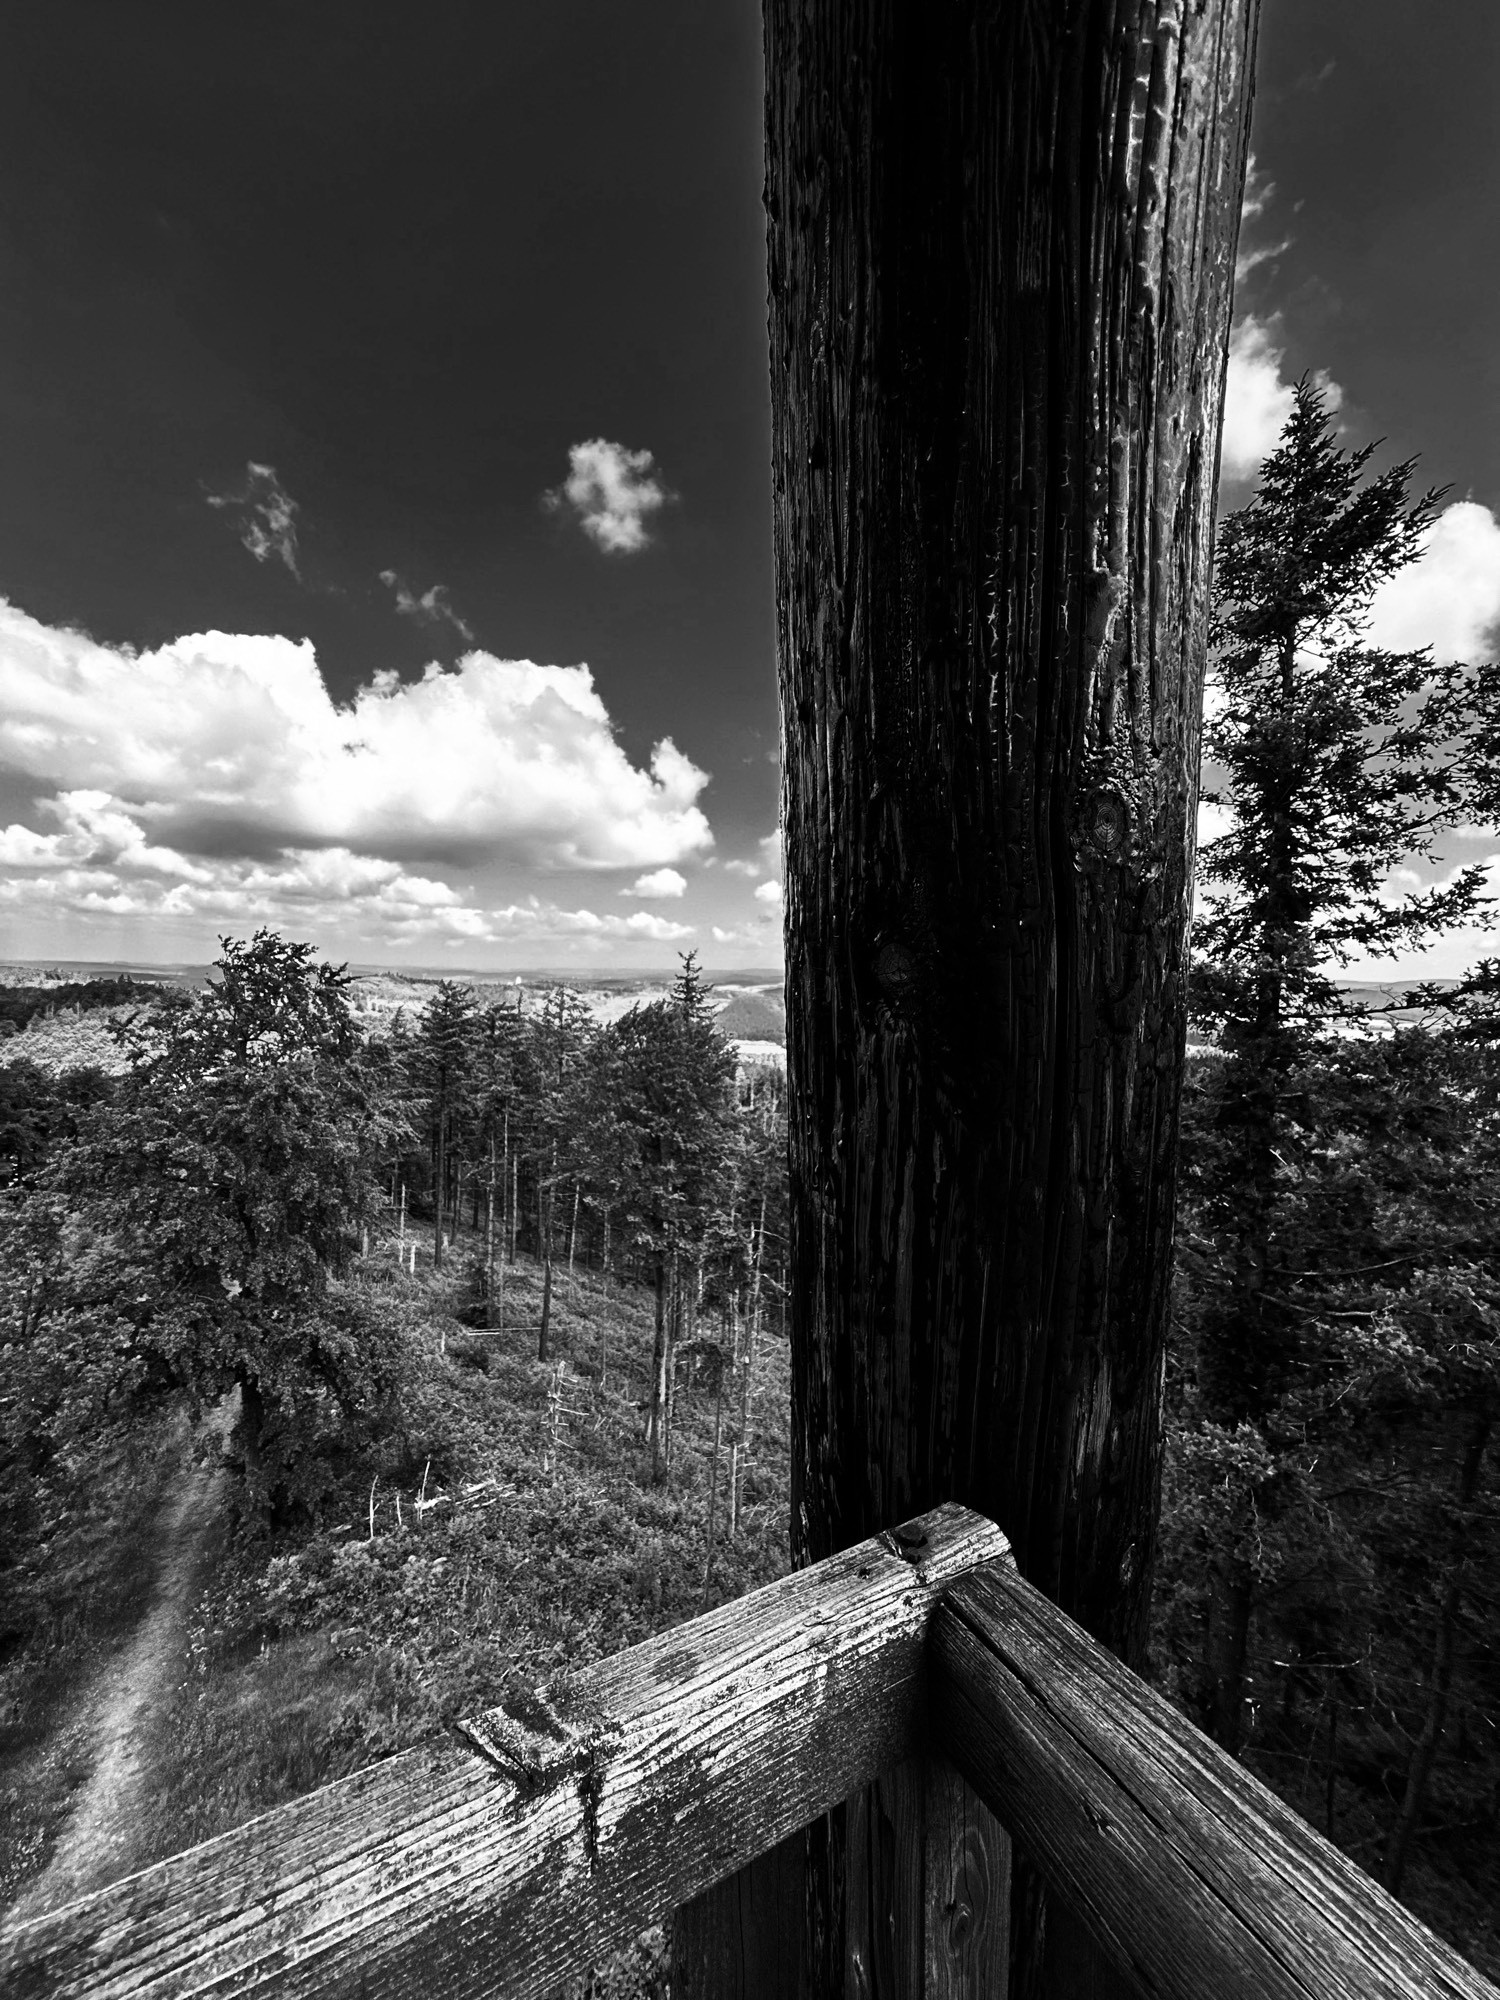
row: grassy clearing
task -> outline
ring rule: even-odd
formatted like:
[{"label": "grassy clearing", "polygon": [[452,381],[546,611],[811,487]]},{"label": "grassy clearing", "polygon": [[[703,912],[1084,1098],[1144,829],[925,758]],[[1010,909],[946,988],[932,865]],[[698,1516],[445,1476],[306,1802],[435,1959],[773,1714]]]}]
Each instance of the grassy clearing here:
[{"label": "grassy clearing", "polygon": [[[404,1429],[344,1487],[336,1516],[312,1532],[268,1542],[225,1523],[194,1623],[184,1681],[151,1733],[152,1807],[139,1833],[141,1865],[216,1834],[274,1805],[437,1734],[451,1721],[622,1648],[784,1573],[787,1566],[789,1365],[785,1343],[762,1330],[740,1533],[730,1541],[725,1514],[732,1412],[724,1411],[713,1568],[705,1589],[714,1399],[711,1382],[679,1373],[671,1469],[655,1484],[643,1443],[653,1330],[651,1294],[585,1273],[555,1279],[548,1365],[536,1360],[542,1273],[526,1260],[506,1272],[507,1331],[480,1337],[456,1317],[468,1295],[466,1238],[449,1272],[398,1275],[392,1243],[378,1243],[353,1276],[403,1328],[408,1357]],[[653,1936],[594,1979],[597,1996],[653,1993],[664,1976],[661,1937]]]}]

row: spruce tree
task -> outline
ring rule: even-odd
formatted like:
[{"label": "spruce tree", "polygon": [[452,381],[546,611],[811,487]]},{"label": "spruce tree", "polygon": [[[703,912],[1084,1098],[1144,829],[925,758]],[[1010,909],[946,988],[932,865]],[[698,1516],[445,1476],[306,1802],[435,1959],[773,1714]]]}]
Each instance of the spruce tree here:
[{"label": "spruce tree", "polygon": [[1228,826],[1200,852],[1195,1013],[1216,1021],[1228,1056],[1221,1106],[1224,1221],[1232,1222],[1234,1318],[1200,1372],[1200,1383],[1224,1418],[1253,1417],[1275,1391],[1283,1358],[1283,1323],[1258,1303],[1276,1274],[1268,1267],[1277,1185],[1296,1146],[1294,1077],[1310,1046],[1350,1011],[1335,974],[1353,959],[1414,946],[1474,914],[1484,871],[1463,869],[1450,882],[1392,893],[1392,871],[1433,860],[1436,844],[1468,810],[1467,749],[1474,722],[1463,668],[1435,665],[1427,649],[1397,654],[1364,641],[1374,590],[1417,557],[1442,496],[1435,490],[1411,499],[1412,460],[1371,476],[1372,444],[1348,453],[1336,441],[1323,389],[1304,377],[1278,447],[1265,462],[1254,500],[1226,521],[1218,543],[1205,757],[1219,772],[1202,797],[1228,814]]},{"label": "spruce tree", "polygon": [[1477,740],[1472,678],[1463,667],[1435,664],[1427,648],[1399,654],[1367,642],[1374,591],[1418,556],[1442,494],[1411,495],[1413,462],[1372,473],[1373,445],[1347,452],[1337,441],[1323,390],[1305,378],[1252,502],[1224,523],[1217,555],[1205,753],[1211,776],[1202,796],[1228,820],[1200,854],[1194,1012],[1217,1026],[1223,1055],[1204,1086],[1214,1108],[1187,1146],[1188,1204],[1205,1235],[1184,1247],[1180,1309],[1196,1325],[1185,1420],[1173,1447],[1180,1476],[1217,1496],[1200,1691],[1203,1721],[1226,1747],[1238,1750],[1244,1725],[1245,1667],[1259,1556],[1268,1519],[1299,1504],[1301,1458],[1289,1400],[1318,1368],[1316,1324],[1294,1296],[1318,1252],[1309,1235],[1311,1181],[1329,1173],[1320,1049],[1358,1011],[1336,979],[1352,959],[1411,947],[1476,913],[1483,879],[1479,868],[1401,891],[1392,873],[1415,866],[1437,876],[1442,837],[1474,808]]}]

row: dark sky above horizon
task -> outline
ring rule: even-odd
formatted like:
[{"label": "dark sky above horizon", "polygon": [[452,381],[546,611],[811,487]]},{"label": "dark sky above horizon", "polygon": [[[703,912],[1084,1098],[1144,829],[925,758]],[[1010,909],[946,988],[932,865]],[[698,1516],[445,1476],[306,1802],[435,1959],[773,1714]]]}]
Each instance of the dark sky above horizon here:
[{"label": "dark sky above horizon", "polygon": [[[196,0],[53,0],[0,11],[0,598],[0,916],[8,955],[200,957],[220,930],[273,922],[356,958],[472,964],[661,962],[691,942],[711,964],[771,962],[780,952],[773,835],[777,784],[764,294],[759,7],[741,0],[530,0],[209,7]],[[1247,227],[1236,384],[1242,473],[1274,435],[1287,382],[1313,367],[1337,383],[1352,436],[1382,435],[1464,503],[1431,586],[1470,637],[1500,610],[1485,581],[1500,551],[1500,147],[1500,10],[1486,0],[1266,0],[1255,131],[1259,200]]]}]

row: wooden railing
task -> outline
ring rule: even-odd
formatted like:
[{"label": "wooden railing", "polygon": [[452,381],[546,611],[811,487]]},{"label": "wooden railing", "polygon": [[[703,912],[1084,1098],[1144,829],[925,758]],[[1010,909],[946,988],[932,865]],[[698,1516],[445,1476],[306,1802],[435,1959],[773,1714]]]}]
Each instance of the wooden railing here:
[{"label": "wooden railing", "polygon": [[[1028,1852],[1057,1902],[1137,1992],[1184,1999],[1498,1996],[1490,1984],[1018,1576],[1000,1531],[971,1512],[948,1506],[578,1673],[566,1695],[523,1712],[489,1711],[450,1741],[395,1757],[66,1907],[13,1927],[0,1938],[0,1990],[8,1999],[194,1995],[541,1996],[677,1908],[678,1994],[794,1993],[801,1915],[798,1831],[846,1798],[860,1802],[848,1819],[850,1993],[1004,1994],[1009,1852],[991,1812]],[[903,1819],[920,1844],[903,1852]]]}]

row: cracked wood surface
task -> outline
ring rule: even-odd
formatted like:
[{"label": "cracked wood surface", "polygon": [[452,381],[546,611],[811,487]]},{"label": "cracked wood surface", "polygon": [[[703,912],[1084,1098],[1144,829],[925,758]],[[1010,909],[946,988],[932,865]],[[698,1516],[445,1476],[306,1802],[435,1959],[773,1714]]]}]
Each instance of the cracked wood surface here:
[{"label": "cracked wood surface", "polygon": [[541,1995],[913,1753],[921,1731],[925,1636],[942,1587],[978,1564],[1009,1558],[1006,1540],[989,1521],[950,1505],[578,1673],[568,1697],[487,1714],[465,1728],[464,1741],[408,1752],[270,1813],[237,1830],[0,1936],[0,1988],[10,2000],[231,1995]]},{"label": "cracked wood surface", "polygon": [[1009,1827],[1073,1922],[1083,1926],[1138,1992],[1168,2000],[1440,2000],[1500,2000],[1494,1987],[1254,1778],[1010,1569],[997,1566],[954,1584],[933,1623],[931,1665],[933,1739]]}]

